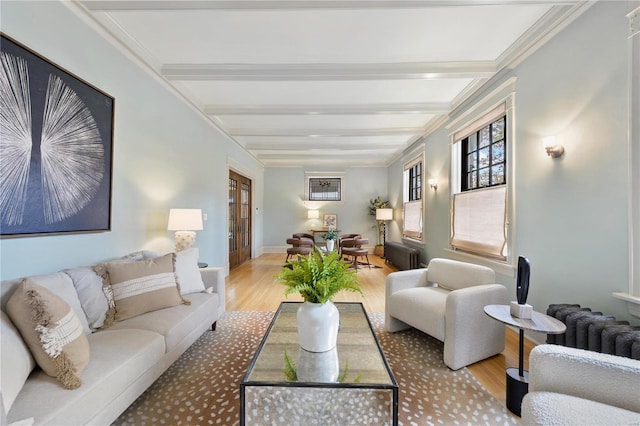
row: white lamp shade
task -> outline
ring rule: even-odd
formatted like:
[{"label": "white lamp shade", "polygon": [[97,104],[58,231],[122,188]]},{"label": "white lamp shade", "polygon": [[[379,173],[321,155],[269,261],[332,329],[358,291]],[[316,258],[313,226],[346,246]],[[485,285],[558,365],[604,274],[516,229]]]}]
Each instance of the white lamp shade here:
[{"label": "white lamp shade", "polygon": [[376,220],[382,220],[384,221],[393,219],[393,209],[389,208],[383,208],[379,209],[376,209]]},{"label": "white lamp shade", "polygon": [[168,224],[168,230],[173,231],[190,231],[203,230],[203,226],[202,213],[201,209],[170,209]]},{"label": "white lamp shade", "polygon": [[319,210],[308,210],[307,213],[307,218],[310,219],[318,219],[319,217]]}]

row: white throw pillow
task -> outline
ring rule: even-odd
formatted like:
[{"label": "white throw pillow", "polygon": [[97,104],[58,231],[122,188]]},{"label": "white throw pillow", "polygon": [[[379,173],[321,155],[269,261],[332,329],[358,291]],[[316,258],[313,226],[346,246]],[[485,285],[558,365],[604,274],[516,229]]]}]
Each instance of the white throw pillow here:
[{"label": "white throw pillow", "polygon": [[80,267],[78,268],[67,269],[63,271],[71,277],[83,310],[87,318],[88,324],[91,330],[95,331],[104,325],[107,310],[109,309],[107,299],[103,291],[103,279],[94,271],[93,267]]},{"label": "white throw pillow", "polygon": [[193,248],[186,250],[177,252],[176,257],[175,270],[178,283],[179,283],[181,295],[205,291],[205,287],[202,278],[198,265],[199,252],[197,248]]},{"label": "white throw pillow", "polygon": [[27,379],[30,373],[36,365],[29,349],[14,325],[4,312],[0,312],[0,335],[2,339],[2,350],[0,353],[0,367],[2,372],[1,381],[1,393],[3,409],[5,413],[9,411],[12,405]]}]

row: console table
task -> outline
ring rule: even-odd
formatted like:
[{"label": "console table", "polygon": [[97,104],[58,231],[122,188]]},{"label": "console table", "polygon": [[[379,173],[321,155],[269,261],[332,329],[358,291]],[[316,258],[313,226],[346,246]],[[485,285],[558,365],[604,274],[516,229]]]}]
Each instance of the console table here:
[{"label": "console table", "polygon": [[522,319],[511,315],[509,305],[488,305],[484,307],[485,313],[492,318],[505,324],[519,328],[519,364],[518,368],[507,368],[506,372],[507,378],[506,401],[507,407],[510,411],[519,416],[521,415],[521,405],[523,397],[528,391],[529,376],[527,371],[524,370],[524,330],[528,330],[551,334],[561,334],[565,332],[566,328],[565,324],[554,318],[533,310],[531,319]]}]

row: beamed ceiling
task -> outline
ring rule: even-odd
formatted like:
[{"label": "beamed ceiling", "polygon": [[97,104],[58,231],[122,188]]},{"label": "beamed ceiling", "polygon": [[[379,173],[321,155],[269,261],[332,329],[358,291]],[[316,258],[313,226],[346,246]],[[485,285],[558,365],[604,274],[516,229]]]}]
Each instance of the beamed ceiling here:
[{"label": "beamed ceiling", "polygon": [[229,143],[238,143],[265,166],[386,166],[399,157],[405,149],[440,126],[458,106],[497,74],[507,72],[587,9],[593,3],[580,1],[490,0],[430,1],[378,0],[356,1],[313,0],[103,1],[80,1],[86,12],[229,137]]}]

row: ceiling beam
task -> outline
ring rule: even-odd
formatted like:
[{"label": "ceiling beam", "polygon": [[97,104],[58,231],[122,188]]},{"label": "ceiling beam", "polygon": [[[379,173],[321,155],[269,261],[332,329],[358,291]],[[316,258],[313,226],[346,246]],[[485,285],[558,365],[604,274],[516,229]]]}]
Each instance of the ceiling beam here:
[{"label": "ceiling beam", "polygon": [[172,0],[91,0],[80,2],[88,9],[94,11],[172,10],[301,10],[324,9],[406,9],[442,7],[521,5],[533,4],[572,5],[578,2],[577,0]]},{"label": "ceiling beam", "polygon": [[270,105],[266,106],[226,105],[208,105],[204,107],[205,114],[214,116],[233,115],[394,115],[398,114],[402,115],[411,114],[415,115],[424,114],[445,114],[449,112],[451,108],[451,104],[443,102],[441,103],[434,102],[432,103],[413,103],[350,105]]},{"label": "ceiling beam", "polygon": [[305,137],[332,137],[355,136],[387,136],[410,135],[418,135],[423,133],[425,129],[421,127],[410,128],[409,126],[402,128],[359,129],[227,129],[230,136],[259,136],[282,137],[292,136]]},{"label": "ceiling beam", "polygon": [[426,80],[467,78],[472,79],[486,79],[494,75],[497,69],[494,61],[459,61],[457,62],[398,63],[358,64],[166,64],[161,67],[161,75],[169,80],[196,81],[218,80],[235,81],[295,81],[362,80],[393,80],[416,79]]}]

